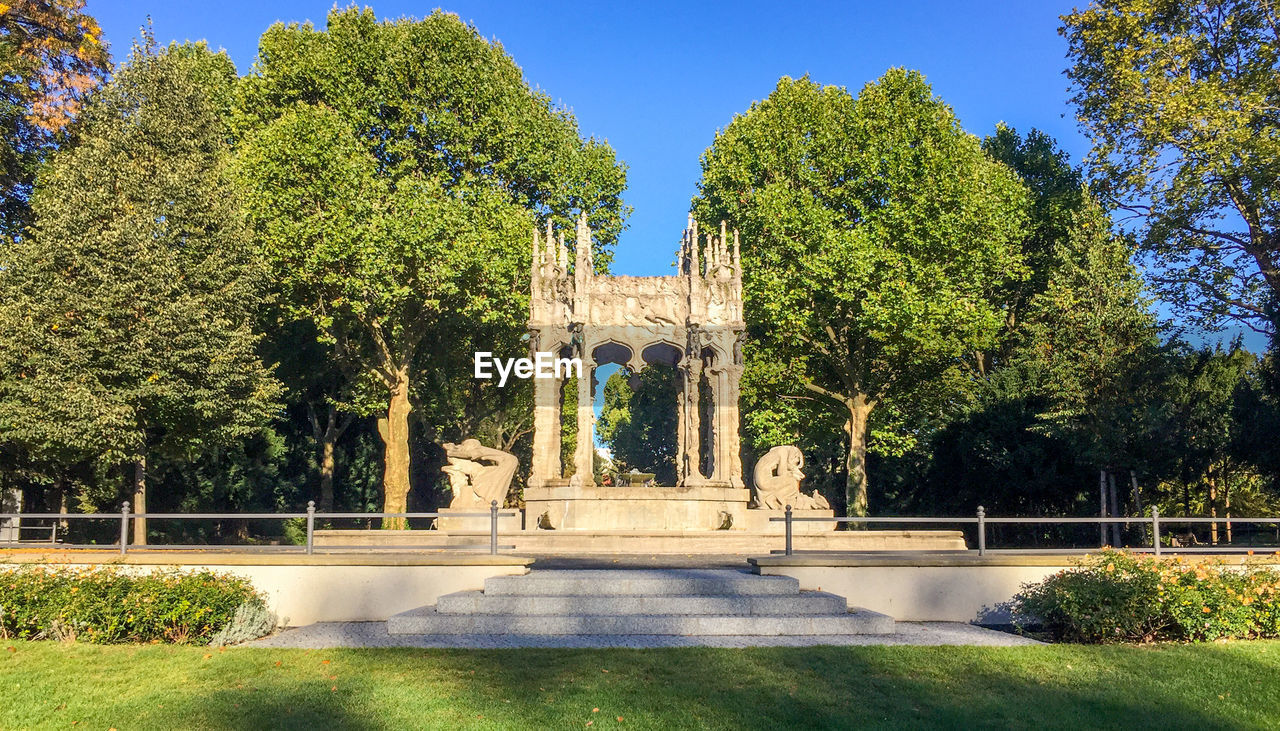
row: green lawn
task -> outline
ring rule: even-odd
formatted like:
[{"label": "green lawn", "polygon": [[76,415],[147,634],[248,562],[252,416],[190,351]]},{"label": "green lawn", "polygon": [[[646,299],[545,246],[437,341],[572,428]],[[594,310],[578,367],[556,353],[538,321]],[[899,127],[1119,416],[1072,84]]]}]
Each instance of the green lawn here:
[{"label": "green lawn", "polygon": [[133,728],[499,728],[675,728],[934,727],[1048,727],[1280,728],[1280,641],[1191,646],[959,648],[887,647],[726,650],[710,649],[616,650],[335,650],[209,649],[165,646],[102,646],[0,641],[0,728],[60,727]]}]

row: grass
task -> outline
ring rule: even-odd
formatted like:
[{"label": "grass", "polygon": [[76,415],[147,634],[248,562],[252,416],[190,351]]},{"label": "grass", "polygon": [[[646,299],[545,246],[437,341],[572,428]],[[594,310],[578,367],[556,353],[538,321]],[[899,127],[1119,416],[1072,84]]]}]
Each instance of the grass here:
[{"label": "grass", "polygon": [[509,650],[475,651],[391,649],[339,650],[212,649],[168,646],[118,646],[0,641],[0,728],[64,727],[91,728],[476,728],[756,728],[911,727],[1280,728],[1280,640],[1188,646],[911,647],[612,650]]}]

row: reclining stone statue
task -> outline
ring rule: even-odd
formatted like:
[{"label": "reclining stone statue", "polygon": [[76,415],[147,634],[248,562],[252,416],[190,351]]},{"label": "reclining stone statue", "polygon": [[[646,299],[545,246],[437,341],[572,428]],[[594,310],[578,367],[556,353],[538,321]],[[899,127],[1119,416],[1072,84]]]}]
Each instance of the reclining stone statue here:
[{"label": "reclining stone statue", "polygon": [[518,459],[512,454],[484,446],[477,439],[465,439],[460,444],[446,443],[443,447],[450,461],[442,469],[449,478],[454,496],[449,508],[487,508],[496,500],[500,507],[506,498],[509,487],[518,465]]},{"label": "reclining stone statue", "polygon": [[800,448],[789,445],[773,447],[756,462],[753,475],[757,507],[769,509],[784,509],[786,505],[791,505],[793,509],[830,509],[829,502],[815,490],[811,496],[800,492],[801,482],[805,476],[801,469],[805,461]]}]

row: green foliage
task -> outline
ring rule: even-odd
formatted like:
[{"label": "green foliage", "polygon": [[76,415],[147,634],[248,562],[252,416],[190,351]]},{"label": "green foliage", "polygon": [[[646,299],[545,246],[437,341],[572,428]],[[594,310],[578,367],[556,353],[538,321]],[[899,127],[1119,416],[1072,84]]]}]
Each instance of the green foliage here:
[{"label": "green foliage", "polygon": [[[284,318],[311,320],[346,374],[347,391],[329,396],[357,414],[386,413],[379,429],[386,443],[386,510],[401,509],[409,486],[409,413],[412,403],[431,412],[418,421],[436,435],[458,425],[479,426],[484,414],[515,408],[519,402],[488,383],[462,389],[449,382],[471,378],[468,345],[496,353],[518,353],[527,310],[528,236],[536,222],[550,219],[566,225],[584,210],[597,234],[602,265],[622,225],[624,170],[606,144],[581,138],[573,118],[530,87],[506,52],[453,15],[438,11],[421,20],[378,22],[372,10],[333,9],[322,32],[309,25],[275,25],[262,36],[259,62],[238,90],[236,133],[241,142],[236,166],[256,240],[274,275]],[[507,433],[515,419],[496,419],[488,426]]]},{"label": "green foliage", "polygon": [[84,0],[14,0],[0,4],[0,245],[22,236],[30,218],[29,198],[38,167],[64,138],[69,125],[77,115],[85,95],[98,86],[110,70],[108,49],[95,18],[84,12]]},{"label": "green foliage", "polygon": [[1280,570],[1253,567],[1239,570],[1207,562],[1188,564],[1183,558],[1163,559],[1110,550],[1089,557],[1083,566],[1056,574],[1037,584],[1025,585],[1012,604],[1015,621],[1023,629],[1039,627],[1059,641],[1095,643],[1104,642],[1199,641],[1280,637]]},{"label": "green foliage", "polygon": [[1143,246],[1152,259],[1152,278],[1164,297],[1214,326],[1227,317],[1242,318],[1261,330],[1271,326],[1267,310],[1280,293],[1280,116],[1280,21],[1272,3],[1253,0],[1215,0],[1203,4],[1172,0],[1100,0],[1064,16],[1061,32],[1068,40],[1073,98],[1081,125],[1094,142],[1088,165],[1099,191],[1142,219]]},{"label": "green foliage", "polygon": [[[733,119],[703,156],[703,177],[694,209],[700,221],[728,220],[742,232],[745,311],[751,333],[764,357],[792,364],[795,387],[790,394],[816,396],[848,417],[848,511],[861,514],[866,508],[865,455],[867,417],[880,401],[939,375],[962,354],[994,345],[1004,320],[996,292],[1026,275],[1017,245],[1025,223],[1026,193],[1014,175],[984,154],[977,139],[962,130],[949,107],[936,98],[920,74],[894,68],[854,97],[842,88],[783,78],[770,97]],[[747,394],[760,403],[777,394]]]},{"label": "green foliage", "polygon": [[998,343],[906,399],[910,417],[896,428],[918,439],[914,452],[881,463],[901,488],[905,509],[967,514],[981,503],[989,512],[1034,514],[1096,512],[1098,470],[1127,466],[1149,475],[1148,411],[1159,406],[1163,351],[1159,348],[1157,326],[1135,265],[1133,241],[1113,233],[1108,217],[1051,139],[1034,129],[1024,137],[1002,125],[983,147],[1017,173],[1030,192],[1029,227],[1020,245],[1030,270],[1028,277],[998,292],[1007,318]]},{"label": "green foliage", "polygon": [[635,471],[654,474],[657,485],[676,485],[677,399],[679,386],[674,369],[651,365],[633,376],[623,369],[613,374],[605,382],[602,410],[597,425],[597,435],[610,449],[617,472]]},{"label": "green foliage", "polygon": [[171,453],[226,443],[255,433],[273,413],[280,388],[257,357],[253,322],[261,297],[262,272],[244,230],[236,198],[226,175],[225,126],[214,114],[199,78],[235,77],[230,60],[201,48],[163,51],[138,47],[112,80],[84,109],[78,146],[60,152],[42,172],[32,203],[37,219],[32,236],[3,251],[0,299],[0,441],[18,443],[34,455],[71,461],[88,458],[137,459],[154,446]]},{"label": "green foliage", "polygon": [[246,579],[207,571],[191,572],[165,571],[137,574],[114,567],[75,569],[29,564],[0,568],[0,630],[6,638],[75,640],[101,644],[113,643],[164,642],[183,644],[208,644],[212,638],[231,639],[223,630],[234,624],[238,639],[248,639],[245,630],[251,627],[269,632],[275,622],[264,624],[265,600]]},{"label": "green foliage", "polygon": [[1048,288],[1050,278],[1072,253],[1066,245],[1079,216],[1091,200],[1083,186],[1080,172],[1071,166],[1067,153],[1059,148],[1053,138],[1034,128],[1024,136],[1011,127],[1000,124],[994,134],[983,139],[982,146],[986,153],[1016,173],[1029,192],[1028,224],[1020,245],[1027,272],[1026,278],[1008,282],[997,296],[1006,308],[1006,330],[992,359],[994,363],[981,363],[982,368],[999,365],[1026,317],[1032,300]]}]

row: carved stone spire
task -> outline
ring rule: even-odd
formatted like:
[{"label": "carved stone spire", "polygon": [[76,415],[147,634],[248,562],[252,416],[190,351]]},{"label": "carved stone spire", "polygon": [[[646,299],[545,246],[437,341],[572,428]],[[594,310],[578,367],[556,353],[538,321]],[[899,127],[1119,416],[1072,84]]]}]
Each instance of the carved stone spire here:
[{"label": "carved stone spire", "polygon": [[585,267],[585,272],[590,272],[593,267],[593,262],[591,244],[591,234],[587,224],[587,216],[584,210],[579,217],[576,232],[576,266],[580,268]]},{"label": "carved stone spire", "polygon": [[531,284],[531,298],[532,306],[536,308],[536,302],[541,298],[541,288],[544,271],[543,264],[543,251],[537,227],[535,226],[532,233],[532,254],[530,270]]},{"label": "carved stone spire", "polygon": [[690,276],[701,276],[698,246],[699,246],[698,237],[698,225],[696,220],[690,214],[689,221],[689,227],[686,233],[689,243],[690,267]]},{"label": "carved stone spire", "polygon": [[544,242],[545,252],[543,259],[544,266],[549,267],[551,271],[549,275],[554,276],[557,263],[557,255],[555,245],[555,238],[552,223],[549,219],[546,225],[546,230]]}]

